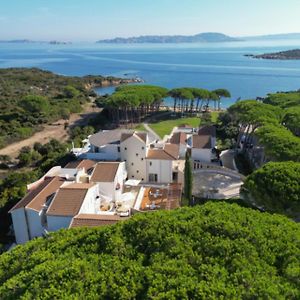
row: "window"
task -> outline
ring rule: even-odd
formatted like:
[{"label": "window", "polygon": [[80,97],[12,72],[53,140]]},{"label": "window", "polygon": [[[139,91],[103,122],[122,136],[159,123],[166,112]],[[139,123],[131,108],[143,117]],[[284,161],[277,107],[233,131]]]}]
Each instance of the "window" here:
[{"label": "window", "polygon": [[120,147],[118,145],[117,149],[119,153],[120,151]]},{"label": "window", "polygon": [[178,180],[178,173],[177,172],[173,172],[172,175],[172,180],[173,182],[177,182]]},{"label": "window", "polygon": [[143,181],[144,181],[144,178],[140,179]]},{"label": "window", "polygon": [[142,150],[146,149],[144,148],[146,147],[142,147]]},{"label": "window", "polygon": [[125,147],[124,149],[126,152],[127,148],[127,147]]},{"label": "window", "polygon": [[149,165],[152,166],[152,162],[150,160]]},{"label": "window", "polygon": [[135,163],[131,163],[132,167],[134,164]]},{"label": "window", "polygon": [[135,171],[138,173],[139,173],[139,170]]},{"label": "window", "polygon": [[149,174],[149,181],[152,182],[157,182],[158,180],[158,175],[156,174]]},{"label": "window", "polygon": [[138,156],[138,153],[136,153],[136,156]]},{"label": "window", "polygon": [[142,162],[144,159],[145,158],[141,158]]},{"label": "window", "polygon": [[132,175],[132,178],[134,178],[134,175]]}]

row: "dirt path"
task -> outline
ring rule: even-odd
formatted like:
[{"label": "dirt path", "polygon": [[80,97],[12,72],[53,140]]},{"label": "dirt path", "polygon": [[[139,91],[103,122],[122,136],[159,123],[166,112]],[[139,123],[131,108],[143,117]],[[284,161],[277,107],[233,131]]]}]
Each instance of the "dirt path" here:
[{"label": "dirt path", "polygon": [[[18,155],[22,147],[28,146],[32,147],[34,143],[38,142],[42,144],[46,144],[48,142],[52,139],[56,139],[60,141],[66,141],[68,138],[68,134],[64,127],[65,120],[61,119],[49,125],[45,125],[43,130],[34,134],[33,136],[24,140],[11,144],[4,148],[0,149],[0,155],[8,155],[12,158],[16,158]],[[87,125],[89,120],[95,116],[95,115],[101,111],[101,109],[94,107],[92,103],[86,105],[84,112],[77,114],[72,114],[68,122],[70,127],[76,126],[81,125],[79,126]]]}]

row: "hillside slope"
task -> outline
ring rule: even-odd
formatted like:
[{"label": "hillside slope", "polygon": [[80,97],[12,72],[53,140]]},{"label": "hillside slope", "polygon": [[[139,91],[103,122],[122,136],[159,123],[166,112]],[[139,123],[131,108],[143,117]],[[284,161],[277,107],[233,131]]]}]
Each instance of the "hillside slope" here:
[{"label": "hillside slope", "polygon": [[233,204],[217,203],[210,202],[202,206],[182,209],[170,212],[162,212],[137,215],[128,221],[120,223],[114,226],[90,229],[84,228],[57,232],[44,239],[37,239],[0,256],[0,294],[2,299],[38,299],[66,299],[216,299],[300,299],[299,278],[300,226],[284,217],[262,213]]}]

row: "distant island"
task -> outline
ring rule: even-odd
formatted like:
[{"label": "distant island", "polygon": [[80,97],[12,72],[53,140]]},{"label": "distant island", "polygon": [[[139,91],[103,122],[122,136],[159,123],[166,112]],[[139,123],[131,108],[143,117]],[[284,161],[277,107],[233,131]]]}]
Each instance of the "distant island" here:
[{"label": "distant island", "polygon": [[259,55],[247,54],[245,56],[254,58],[259,59],[263,59],[282,60],[299,60],[300,58],[300,49],[296,49],[292,50],[284,51],[273,53],[268,53]]},{"label": "distant island", "polygon": [[252,40],[255,41],[266,40],[264,41],[271,40],[300,40],[300,33],[285,33],[283,34],[274,34],[264,35],[252,36],[248,36],[242,37],[243,40],[252,41]]},{"label": "distant island", "polygon": [[230,42],[241,41],[241,39],[231,37],[221,33],[207,32],[209,33],[202,33],[194,35],[189,36],[179,35],[164,35],[160,36],[158,35],[144,36],[125,38],[118,37],[113,39],[106,39],[97,41],[97,43],[110,43],[115,44],[128,43],[126,44],[135,43],[192,43],[207,42],[211,43],[218,42]]},{"label": "distant island", "polygon": [[59,41],[55,40],[49,41],[37,41],[26,39],[18,39],[16,40],[0,40],[0,43],[20,44],[43,44],[60,45],[65,45],[72,44],[72,42],[66,41]]}]

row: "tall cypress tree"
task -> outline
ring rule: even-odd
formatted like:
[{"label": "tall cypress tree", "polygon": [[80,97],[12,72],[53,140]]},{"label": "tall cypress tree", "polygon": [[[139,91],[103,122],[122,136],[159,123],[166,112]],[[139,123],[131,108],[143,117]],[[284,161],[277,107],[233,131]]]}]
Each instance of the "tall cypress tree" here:
[{"label": "tall cypress tree", "polygon": [[189,152],[187,150],[185,157],[185,162],[184,181],[184,196],[186,201],[188,201],[189,205],[192,205],[192,186],[193,182],[192,173],[192,169]]}]

